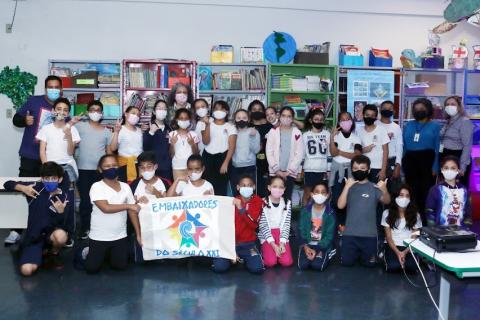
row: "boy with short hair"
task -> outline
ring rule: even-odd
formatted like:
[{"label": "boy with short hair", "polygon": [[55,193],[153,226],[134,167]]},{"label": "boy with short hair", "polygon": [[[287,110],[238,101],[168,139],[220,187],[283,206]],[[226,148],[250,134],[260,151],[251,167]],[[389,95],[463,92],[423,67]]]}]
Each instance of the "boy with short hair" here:
[{"label": "boy with short hair", "polygon": [[205,166],[201,155],[191,155],[187,161],[187,168],[188,176],[182,177],[177,178],[169,189],[167,193],[167,197],[180,196],[207,195],[214,195],[214,190],[212,184],[204,179],[201,178],[205,170]]},{"label": "boy with short hair", "polygon": [[363,155],[358,155],[351,160],[352,178],[346,179],[345,186],[338,200],[337,204],[339,209],[347,208],[345,229],[342,240],[341,264],[345,266],[351,266],[360,258],[361,264],[370,267],[375,267],[377,251],[377,235],[376,209],[379,202],[386,204],[390,204],[390,196],[386,187],[386,181],[380,180],[376,185],[368,180],[370,169],[370,159]]},{"label": "boy with short hair", "polygon": [[66,229],[67,219],[66,215],[74,204],[68,195],[69,187],[68,175],[64,175],[64,171],[61,166],[53,162],[45,162],[40,169],[41,181],[36,183],[8,181],[4,184],[5,189],[9,191],[19,191],[25,194],[29,205],[28,224],[22,240],[20,260],[19,262],[21,274],[25,276],[31,276],[43,262],[43,251],[46,249],[51,249],[52,260],[57,267],[61,267],[60,250],[65,244],[68,238]]},{"label": "boy with short hair", "polygon": [[140,154],[137,159],[137,164],[139,175],[140,177],[133,181],[130,186],[135,197],[138,201],[144,203],[148,202],[148,198],[161,198],[166,196],[166,188],[165,184],[169,182],[155,175],[158,169],[158,166],[156,162],[155,153],[150,151],[147,151]]}]

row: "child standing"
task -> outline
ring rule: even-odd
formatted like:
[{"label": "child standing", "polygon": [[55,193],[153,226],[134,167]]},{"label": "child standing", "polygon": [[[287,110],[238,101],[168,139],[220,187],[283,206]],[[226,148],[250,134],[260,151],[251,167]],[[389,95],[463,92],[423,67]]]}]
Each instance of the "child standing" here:
[{"label": "child standing", "polygon": [[187,161],[187,176],[177,178],[169,189],[167,193],[167,197],[180,196],[207,195],[214,195],[214,189],[211,183],[204,179],[202,179],[203,174],[205,170],[205,166],[202,157],[198,155],[191,155]]},{"label": "child standing", "polygon": [[[243,175],[240,178],[236,187],[239,195],[235,197],[234,203],[235,207],[235,233],[236,245],[237,261],[241,259],[249,272],[256,274],[263,273],[264,268],[262,259],[256,245],[257,238],[256,231],[259,225],[260,216],[262,212],[263,201],[260,197],[254,194],[255,188],[254,180],[251,176]],[[225,272],[230,268],[231,261],[223,258],[218,258],[213,260],[213,270],[218,273]]]},{"label": "child standing", "polygon": [[157,176],[156,173],[158,169],[155,159],[155,154],[152,152],[142,152],[137,159],[138,166],[138,170],[140,177],[131,183],[130,187],[133,193],[136,200],[141,203],[147,203],[149,198],[161,198],[166,196],[166,188],[162,178]]},{"label": "child standing", "polygon": [[191,125],[191,115],[189,110],[184,108],[176,110],[174,119],[172,122],[172,127],[175,131],[170,132],[169,136],[170,150],[170,155],[172,159],[173,178],[176,179],[187,175],[187,160],[191,154],[198,154],[198,144],[199,140],[195,131],[190,131],[189,129]]},{"label": "child standing", "polygon": [[351,161],[352,178],[346,179],[345,186],[338,200],[337,205],[339,209],[347,208],[345,230],[343,234],[342,243],[341,264],[345,266],[352,266],[359,258],[362,265],[369,267],[375,266],[377,253],[377,234],[376,209],[379,202],[386,204],[390,204],[390,196],[386,188],[386,182],[381,180],[376,185],[368,180],[370,169],[370,159],[363,155],[353,157]]},{"label": "child standing", "polygon": [[240,176],[244,175],[248,175],[252,177],[256,176],[256,169],[257,154],[260,150],[260,136],[258,132],[255,128],[249,128],[249,115],[247,111],[242,109],[240,109],[235,112],[234,117],[235,124],[237,131],[237,135],[235,151],[232,160],[232,167],[230,173],[230,181],[233,194],[238,196],[237,186]]},{"label": "child standing", "polygon": [[328,266],[328,263],[335,253],[333,242],[335,233],[335,214],[328,201],[330,197],[329,190],[327,182],[323,181],[312,186],[310,197],[313,199],[306,207],[302,208],[300,215],[299,233],[301,240],[298,262],[298,267],[303,270],[310,268],[315,270],[322,271]]},{"label": "child standing", "polygon": [[205,147],[202,136],[202,131],[205,130],[206,123],[210,123],[209,110],[209,106],[207,100],[200,98],[195,100],[193,104],[196,117],[195,133],[196,133],[199,139],[198,147],[199,149],[199,154],[202,155]]},{"label": "child standing", "polygon": [[303,147],[302,134],[299,129],[292,125],[295,114],[292,108],[287,106],[282,108],[280,112],[280,127],[274,128],[268,133],[266,149],[267,161],[268,159],[270,176],[281,176],[286,182],[285,198],[290,199],[292,194],[294,182],[298,174],[301,164],[303,156]]},{"label": "child standing", "polygon": [[303,166],[304,174],[304,182],[303,205],[306,205],[310,197],[312,187],[323,181],[327,181],[331,165],[331,160],[329,144],[330,144],[330,133],[325,127],[325,116],[322,110],[318,109],[310,111],[305,119],[305,128],[307,131],[303,133],[304,155],[304,162]]},{"label": "child standing", "polygon": [[272,176],[267,187],[271,194],[265,199],[265,203],[259,224],[259,232],[258,237],[261,243],[261,249],[265,267],[273,267],[279,263],[282,267],[287,267],[293,264],[293,261],[289,242],[291,218],[291,201],[287,200],[283,197],[286,188],[284,179],[278,176]]},{"label": "child standing", "polygon": [[443,157],[440,165],[443,181],[432,187],[429,192],[426,203],[426,213],[428,225],[441,225],[439,226],[452,225],[463,226],[472,224],[471,217],[471,207],[467,188],[457,181],[460,168],[459,159],[455,156],[449,155]]}]

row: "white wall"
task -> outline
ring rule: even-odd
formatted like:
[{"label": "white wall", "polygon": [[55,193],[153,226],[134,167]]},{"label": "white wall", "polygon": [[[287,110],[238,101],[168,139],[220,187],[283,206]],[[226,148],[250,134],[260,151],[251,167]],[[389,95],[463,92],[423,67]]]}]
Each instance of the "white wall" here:
[{"label": "white wall", "polygon": [[[330,62],[336,64],[338,59],[336,51],[340,43],[352,43],[361,47],[365,52],[372,46],[391,49],[395,65],[399,65],[399,54],[403,48],[412,48],[418,53],[428,46],[427,31],[443,21],[442,14],[445,2],[441,0],[350,0],[338,1],[278,0],[252,1],[214,0],[202,2],[193,0],[185,0],[180,4],[174,4],[172,0],[159,1],[153,0],[82,1],[78,0],[19,0],[13,33],[9,34],[4,33],[4,26],[11,21],[15,1],[3,0],[0,4],[0,67],[17,65],[39,77],[36,93],[43,92],[43,80],[47,74],[48,58],[81,59],[164,58],[182,58],[208,62],[210,47],[215,44],[231,44],[237,49],[241,46],[261,46],[265,37],[274,30],[290,32],[296,40],[298,46],[331,41]],[[18,166],[17,154],[22,130],[14,129],[5,111],[11,104],[5,96],[0,96],[0,141],[3,150],[0,154],[0,176],[16,175]],[[469,46],[479,42],[479,29],[463,24],[441,38],[445,52],[450,53],[450,45],[462,38],[468,38]]]}]

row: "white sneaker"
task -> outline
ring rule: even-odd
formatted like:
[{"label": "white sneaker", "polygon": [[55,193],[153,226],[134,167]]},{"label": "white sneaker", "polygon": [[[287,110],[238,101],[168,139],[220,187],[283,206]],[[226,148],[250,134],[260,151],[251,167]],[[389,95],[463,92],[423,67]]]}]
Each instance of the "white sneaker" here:
[{"label": "white sneaker", "polygon": [[4,243],[7,244],[14,244],[18,241],[20,240],[20,234],[17,232],[13,230],[11,230],[8,236],[5,238]]}]

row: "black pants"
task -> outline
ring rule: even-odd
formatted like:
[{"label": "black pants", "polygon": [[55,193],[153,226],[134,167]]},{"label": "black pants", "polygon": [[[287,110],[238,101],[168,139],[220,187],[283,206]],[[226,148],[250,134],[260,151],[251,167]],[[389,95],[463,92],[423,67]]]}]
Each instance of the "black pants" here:
[{"label": "black pants", "polygon": [[396,165],[396,157],[393,157],[388,159],[387,168],[387,176],[388,180],[387,184],[387,188],[389,192],[392,196],[398,194],[400,190],[401,182],[401,177],[395,178],[392,177],[394,169],[395,169]]},{"label": "black pants", "polygon": [[[444,157],[448,155],[452,155],[456,156],[460,161],[461,153],[462,155],[462,150],[456,150],[446,149],[444,148],[443,152],[439,155],[440,163],[442,162],[443,157]],[[469,181],[471,169],[471,162],[466,168],[465,172],[463,176],[459,178],[460,181],[468,190],[469,186]]]},{"label": "black pants", "polygon": [[[334,184],[331,189],[332,189],[332,195],[331,204],[332,206],[335,210],[337,218],[337,228],[339,224],[340,225],[345,225],[346,219],[346,208],[342,209],[338,209],[337,204],[339,198],[343,190],[345,183],[344,179],[339,182],[338,183],[339,176],[338,172],[337,174],[336,172],[335,177]],[[345,177],[348,177],[348,170],[345,170]]]},{"label": "black pants", "polygon": [[426,199],[430,188],[435,184],[435,180],[432,174],[432,169],[435,158],[435,152],[432,150],[422,150],[418,151],[407,151],[402,160],[402,164],[405,175],[406,183],[411,187],[413,198],[419,210],[419,212],[422,218],[422,223],[426,226],[426,216],[425,211]]},{"label": "black pants", "polygon": [[222,165],[226,158],[227,152],[214,154],[209,154],[205,149],[202,156],[204,160],[205,168],[204,178],[212,184],[214,188],[214,195],[227,196],[228,182],[229,179],[228,174],[221,174],[220,169]]},{"label": "black pants", "polygon": [[[386,245],[384,258],[385,262],[385,267],[387,272],[401,272],[402,268],[397,256],[394,251],[389,247],[391,246]],[[405,265],[404,265],[406,273],[416,273],[417,267],[410,251],[405,258]],[[407,248],[398,246],[397,247],[401,252]]]},{"label": "black pants", "polygon": [[111,268],[119,270],[123,270],[127,267],[128,259],[128,241],[127,237],[121,239],[113,241],[103,241],[89,240],[89,251],[85,263],[85,268],[88,273],[95,273],[99,272],[101,268],[107,257],[108,257]]},{"label": "black pants", "polygon": [[285,181],[286,186],[284,194],[284,198],[288,200],[290,200],[292,199],[292,195],[295,182],[295,178],[288,176],[286,179],[286,183]]},{"label": "black pants", "polygon": [[258,185],[255,180],[256,180],[256,166],[238,167],[234,167],[233,165],[230,169],[230,182],[232,193],[233,196],[237,196],[239,193],[236,187],[239,181],[242,176],[246,175],[250,176],[255,183],[257,185]]},{"label": "black pants", "polygon": [[266,159],[258,159],[257,157],[257,164],[256,162],[257,168],[256,191],[257,195],[261,197],[262,198],[266,197],[268,195],[267,190],[267,184],[269,171],[268,168],[268,163]]},{"label": "black pants", "polygon": [[90,223],[92,208],[92,206],[89,194],[91,186],[96,182],[100,181],[101,177],[96,170],[79,170],[78,190],[79,192],[80,198],[79,213],[81,221],[80,231],[83,233],[90,229]]},{"label": "black pants", "polygon": [[39,177],[40,175],[40,170],[41,164],[42,164],[40,160],[32,159],[21,157],[20,160],[19,177]]}]

